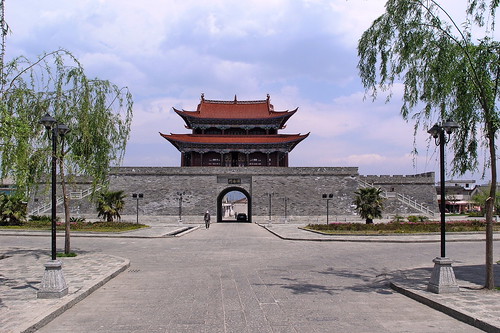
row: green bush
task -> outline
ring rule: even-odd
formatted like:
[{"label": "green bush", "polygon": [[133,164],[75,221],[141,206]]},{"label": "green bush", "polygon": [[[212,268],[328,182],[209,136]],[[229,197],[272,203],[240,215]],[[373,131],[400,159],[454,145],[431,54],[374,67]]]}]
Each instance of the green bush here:
[{"label": "green bush", "polygon": [[43,215],[30,215],[29,218],[30,221],[35,222],[51,222],[51,216]]},{"label": "green bush", "polygon": [[404,217],[399,215],[395,215],[393,221],[394,222],[402,222],[404,221]]},{"label": "green bush", "polygon": [[27,210],[27,204],[22,198],[5,194],[0,194],[0,225],[19,225],[26,220]]},{"label": "green bush", "polygon": [[471,212],[467,215],[470,217],[484,217],[484,213],[482,212]]},{"label": "green bush", "polygon": [[[398,222],[394,221],[389,223],[368,224],[358,223],[346,223],[318,224],[308,225],[306,228],[308,229],[333,233],[337,232],[342,233],[405,233],[440,232],[440,221],[424,222]],[[446,223],[446,232],[460,232],[481,231],[485,231],[485,221],[471,220],[473,221],[455,221]],[[494,223],[494,230],[500,230],[500,223]]]},{"label": "green bush", "polygon": [[415,216],[411,215],[413,216],[408,216],[408,221],[412,223],[420,222],[424,222],[429,221],[429,218],[425,216],[419,215],[420,216]]},{"label": "green bush", "polygon": [[419,217],[417,216],[408,216],[408,221],[414,223],[418,222],[419,221]]}]

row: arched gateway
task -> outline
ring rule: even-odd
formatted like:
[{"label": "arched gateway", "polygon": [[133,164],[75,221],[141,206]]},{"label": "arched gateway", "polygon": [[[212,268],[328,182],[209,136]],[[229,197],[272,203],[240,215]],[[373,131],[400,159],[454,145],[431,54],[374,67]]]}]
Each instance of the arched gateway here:
[{"label": "arched gateway", "polygon": [[244,188],[233,186],[234,187],[229,187],[220,192],[220,193],[217,198],[217,222],[225,222],[223,219],[223,200],[225,196],[229,193],[234,191],[242,193],[246,198],[247,200],[247,218],[245,222],[252,222],[252,218],[251,209],[252,205],[251,201],[251,197],[250,195]]}]

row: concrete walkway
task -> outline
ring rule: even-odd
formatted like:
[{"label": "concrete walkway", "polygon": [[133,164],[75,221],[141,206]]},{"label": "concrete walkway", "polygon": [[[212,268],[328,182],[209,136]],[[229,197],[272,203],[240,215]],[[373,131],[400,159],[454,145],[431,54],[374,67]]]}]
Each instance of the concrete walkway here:
[{"label": "concrete walkway", "polygon": [[[27,246],[26,248],[14,247],[0,247],[0,332],[32,332],[43,326],[84,298],[118,274],[128,268],[130,264],[129,259],[103,254],[93,254],[80,253],[76,258],[65,258],[63,270],[67,282],[70,288],[68,295],[60,299],[42,300],[36,298],[36,294],[43,272],[43,266],[49,257],[49,253]],[[455,294],[439,295],[425,291],[425,287],[430,276],[430,268],[415,269],[402,271],[397,275],[391,276],[391,285],[393,289],[416,300],[487,332],[500,332],[500,295],[498,291],[488,291],[481,289],[481,282],[484,278],[484,272],[481,267],[471,266],[462,266],[454,265],[461,291]],[[283,240],[303,241],[374,242],[402,243],[439,242],[439,235],[432,234],[413,236],[329,236],[302,230],[300,225],[278,224],[266,225],[261,226]],[[72,233],[73,237],[146,238],[178,237],[194,231],[198,232],[199,225],[167,225],[155,224],[150,228],[117,234],[87,233]],[[447,242],[484,242],[484,234],[447,234]],[[0,237],[43,236],[47,237],[47,232],[25,232],[0,230]],[[495,265],[497,281],[500,274],[500,265]],[[498,233],[494,240],[500,240]]]},{"label": "concrete walkway", "polygon": [[[460,293],[446,294],[436,294],[426,291],[428,281],[431,275],[432,268],[403,271],[400,277],[393,277],[390,284],[393,289],[422,303],[464,322],[488,332],[500,332],[500,291],[489,291],[484,289],[481,283],[484,279],[484,267],[453,266],[460,289]],[[262,226],[280,238],[287,240],[319,241],[358,242],[407,243],[425,243],[440,242],[440,234],[402,235],[379,235],[367,236],[345,235],[328,235],[303,230],[302,226],[281,224],[271,225],[267,224]],[[484,233],[447,233],[446,242],[485,242],[485,237]],[[500,265],[495,265],[495,277],[499,282]],[[500,240],[500,234],[496,233],[494,237],[495,242]],[[467,279],[460,280],[457,276],[462,276]],[[495,286],[500,286],[498,282]]]}]

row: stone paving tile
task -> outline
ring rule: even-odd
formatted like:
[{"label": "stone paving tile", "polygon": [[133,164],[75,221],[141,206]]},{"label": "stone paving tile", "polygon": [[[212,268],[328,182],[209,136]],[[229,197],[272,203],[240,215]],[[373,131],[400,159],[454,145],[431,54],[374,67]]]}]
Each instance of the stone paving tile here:
[{"label": "stone paving tile", "polygon": [[[395,278],[392,283],[394,288],[399,291],[399,289],[408,296],[416,299],[434,308],[438,307],[442,308],[444,312],[451,315],[456,312],[466,320],[485,322],[488,326],[487,332],[500,332],[500,292],[495,290],[492,291],[484,289],[478,284],[474,284],[469,281],[460,280],[457,275],[457,282],[460,287],[460,292],[447,294],[435,294],[426,290],[428,280],[430,273],[430,269],[416,269],[402,272],[402,276]],[[455,275],[459,271],[464,270],[464,267],[455,267]],[[500,273],[500,269],[495,267],[497,281]]]},{"label": "stone paving tile", "polygon": [[49,252],[30,249],[16,248],[2,249],[0,254],[3,258],[0,262],[0,322],[1,332],[23,332],[39,321],[42,321],[53,313],[59,311],[61,307],[76,300],[91,290],[100,282],[128,266],[128,260],[110,255],[85,253],[73,258],[63,258],[63,274],[69,287],[68,295],[60,299],[38,299],[37,294],[44,272],[44,263],[50,260]]},{"label": "stone paving tile", "polygon": [[[436,294],[426,291],[431,269],[420,269],[401,271],[400,275],[388,277],[396,288],[404,292],[407,296],[416,295],[415,299],[423,300],[426,305],[434,304],[447,314],[457,312],[458,316],[462,315],[464,319],[479,323],[475,326],[490,332],[500,332],[500,292],[484,290],[479,281],[482,281],[484,272],[476,267],[459,266],[459,262],[454,268],[457,280],[460,287],[460,292],[451,294]],[[328,236],[310,232],[301,229],[302,225],[274,224],[276,225],[260,225],[274,234],[284,239],[292,240],[343,241],[363,241],[390,242],[395,241],[414,242],[438,242],[440,235],[431,234],[410,236],[348,236]],[[447,236],[447,242],[458,241],[484,241],[484,234],[479,233],[471,234],[449,234]],[[500,265],[495,265],[496,286],[500,286]],[[494,237],[495,242],[500,240],[500,234],[496,233]],[[482,326],[481,322],[486,323],[486,327]]]},{"label": "stone paving tile", "polygon": [[[296,332],[299,326],[288,325],[286,317],[281,315],[283,309],[289,311],[301,305],[293,297],[284,293],[272,294],[268,286],[281,285],[283,290],[297,288],[303,293],[308,290],[316,290],[320,287],[296,277],[295,281],[283,281],[272,277],[286,275],[281,267],[263,267],[267,281],[262,281],[260,274],[243,277],[237,269],[220,271],[217,280],[222,293],[203,295],[212,302],[206,310],[187,317],[177,318],[168,316],[169,308],[164,308],[166,322],[161,326],[150,326],[149,332],[174,332],[193,331],[194,327],[200,332]],[[43,276],[44,264],[50,258],[47,251],[19,248],[0,249],[0,262],[0,322],[1,332],[24,332],[33,324],[57,312],[95,286],[105,276],[110,276],[128,266],[128,260],[110,255],[83,253],[75,258],[63,258],[63,271],[69,286],[69,295],[56,300],[40,300],[36,298],[36,292]],[[430,272],[427,268],[403,271],[397,276],[383,276],[384,280],[391,281],[405,290],[471,317],[488,323],[491,332],[500,332],[500,298],[498,292],[478,290],[477,278],[479,273],[472,268],[459,266],[462,280],[458,279],[461,289],[460,293],[444,295],[426,292],[425,288]],[[330,241],[392,241],[417,242],[438,242],[440,237],[435,235],[366,237],[347,238],[342,236],[325,236],[298,229],[299,225],[274,224],[267,228],[284,239]],[[322,304],[318,304],[317,311],[313,311],[308,318],[304,318],[304,332],[331,332],[333,327],[338,331],[349,332],[351,328],[347,323],[344,328],[333,322],[331,327],[321,320]],[[151,228],[112,236],[117,237],[157,238],[166,236],[184,226],[172,225],[164,226],[156,225]],[[384,327],[385,323],[378,323],[376,318],[359,318],[357,314],[344,313],[343,316],[374,322],[374,331],[404,331],[405,323],[398,327]],[[468,235],[447,236],[449,241],[482,241],[483,235]],[[129,311],[131,317],[138,311],[147,311],[147,309],[121,309],[118,302],[115,308],[125,314]],[[75,234],[74,237],[109,237],[109,235]],[[126,298],[141,294],[141,290],[130,290]],[[256,307],[260,308],[263,320],[255,318]],[[183,305],[186,309],[182,313],[188,313],[192,303],[187,302]],[[438,332],[440,328],[429,325],[428,332]],[[190,289],[185,289],[184,299],[189,301]],[[172,284],[166,288],[183,288],[183,286]],[[336,290],[321,290],[335,296]],[[62,326],[53,332],[68,332]],[[225,326],[220,325],[220,316],[224,316]],[[118,324],[112,332],[122,332]],[[309,300],[310,306],[314,306],[314,300]],[[242,304],[238,298],[246,298]],[[422,318],[422,323],[426,323],[426,318]],[[342,315],[342,308],[337,312]],[[254,317],[247,317],[250,312]],[[497,233],[495,239],[500,239]],[[264,320],[266,314],[270,317]]]}]

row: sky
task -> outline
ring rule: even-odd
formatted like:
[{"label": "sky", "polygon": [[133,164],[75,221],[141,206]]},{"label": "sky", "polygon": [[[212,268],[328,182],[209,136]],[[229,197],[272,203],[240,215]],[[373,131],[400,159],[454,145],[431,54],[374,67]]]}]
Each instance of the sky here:
[{"label": "sky", "polygon": [[[423,127],[414,134],[414,124],[403,120],[400,114],[402,86],[396,84],[389,104],[382,95],[374,101],[366,97],[357,69],[357,43],[361,35],[384,10],[384,0],[137,0],[6,0],[6,20],[11,30],[7,40],[7,60],[20,55],[33,59],[44,52],[64,48],[73,53],[83,65],[88,76],[109,80],[119,86],[130,88],[134,101],[131,134],[123,162],[123,166],[180,166],[180,153],[158,133],[189,133],[182,119],[171,109],[196,110],[202,92],[207,100],[229,100],[264,100],[269,93],[275,111],[299,109],[280,133],[286,134],[311,133],[289,155],[289,166],[322,167],[358,167],[360,175],[408,175],[433,171],[439,173],[439,153]],[[451,13],[458,12],[456,0],[439,1]],[[481,184],[482,169],[475,173],[453,178],[475,179]],[[446,158],[452,160],[451,151]],[[418,155],[411,154],[416,148]]]}]

